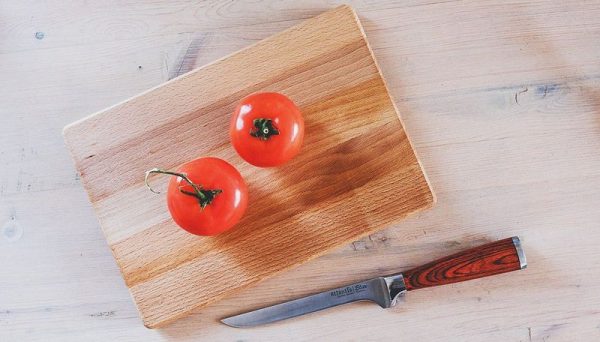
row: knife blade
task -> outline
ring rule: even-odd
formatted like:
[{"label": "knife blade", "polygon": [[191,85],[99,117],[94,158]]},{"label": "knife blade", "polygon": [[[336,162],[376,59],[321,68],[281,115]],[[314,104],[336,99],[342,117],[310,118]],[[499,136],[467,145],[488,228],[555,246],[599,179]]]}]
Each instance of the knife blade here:
[{"label": "knife blade", "polygon": [[388,276],[378,277],[338,288],[240,314],[222,319],[221,322],[229,326],[240,328],[250,327],[274,322],[357,301],[371,301],[385,308],[393,307],[397,303],[398,299],[408,291],[434,286],[442,285],[465,281],[523,269],[527,267],[527,261],[518,236],[493,242],[448,256],[404,272]]}]

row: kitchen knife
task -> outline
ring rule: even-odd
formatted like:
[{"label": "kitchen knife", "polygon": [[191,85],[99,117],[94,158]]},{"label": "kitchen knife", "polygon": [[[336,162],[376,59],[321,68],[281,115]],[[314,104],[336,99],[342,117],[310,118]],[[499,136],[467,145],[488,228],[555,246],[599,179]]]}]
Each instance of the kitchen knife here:
[{"label": "kitchen knife", "polygon": [[249,327],[269,323],[356,301],[372,301],[384,308],[394,307],[399,297],[412,290],[470,280],[526,268],[527,263],[519,238],[515,236],[487,244],[461,252],[449,256],[395,275],[375,278],[294,300],[233,316],[220,320],[225,324],[237,328]]}]

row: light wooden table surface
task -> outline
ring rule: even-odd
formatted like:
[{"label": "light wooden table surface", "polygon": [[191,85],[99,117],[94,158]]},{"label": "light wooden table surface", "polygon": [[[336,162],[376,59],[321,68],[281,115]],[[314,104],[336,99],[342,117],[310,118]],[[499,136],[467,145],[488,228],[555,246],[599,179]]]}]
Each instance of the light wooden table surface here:
[{"label": "light wooden table surface", "polygon": [[[592,341],[600,339],[600,12],[600,1],[384,1],[358,0],[349,2],[358,12],[406,126],[439,200],[433,209],[235,295],[158,331],[144,328],[100,230],[61,137],[62,126],[115,103],[336,6],[338,2],[306,1],[223,2],[211,1],[4,1],[0,2],[0,304],[0,341],[88,341],[93,340],[138,341],[392,340],[397,341]],[[387,311],[369,303],[357,303],[276,324],[247,330],[231,329],[217,322],[223,316],[369,277],[406,269],[446,254],[511,235],[521,235],[529,263],[528,270],[408,294],[405,303]]]}]

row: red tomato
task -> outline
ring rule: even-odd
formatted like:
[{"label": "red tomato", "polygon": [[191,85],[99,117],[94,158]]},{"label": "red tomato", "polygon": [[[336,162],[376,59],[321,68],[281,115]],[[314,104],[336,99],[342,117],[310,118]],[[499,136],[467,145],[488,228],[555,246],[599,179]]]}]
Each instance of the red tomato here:
[{"label": "red tomato", "polygon": [[281,165],[297,155],[302,145],[304,134],[304,121],[301,113],[297,106],[287,97],[278,93],[255,93],[244,98],[237,107],[231,120],[230,133],[232,144],[240,156],[250,164],[261,167],[269,167]]},{"label": "red tomato", "polygon": [[232,165],[218,158],[207,157],[196,159],[184,164],[175,172],[153,169],[146,173],[146,185],[149,173],[159,173],[173,175],[169,183],[167,197],[168,208],[174,221],[183,229],[193,234],[200,235],[216,235],[231,228],[241,219],[248,205],[248,192],[247,187],[241,175]]}]

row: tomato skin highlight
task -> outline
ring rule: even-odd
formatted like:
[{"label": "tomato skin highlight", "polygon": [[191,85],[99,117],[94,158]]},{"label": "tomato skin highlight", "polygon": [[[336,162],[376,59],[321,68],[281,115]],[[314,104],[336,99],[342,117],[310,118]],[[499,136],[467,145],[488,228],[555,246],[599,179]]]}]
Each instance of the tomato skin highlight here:
[{"label": "tomato skin highlight", "polygon": [[238,170],[230,164],[219,158],[206,157],[196,159],[180,166],[176,171],[186,175],[194,183],[208,190],[218,189],[222,191],[204,208],[201,208],[198,198],[183,193],[180,189],[193,193],[193,187],[179,176],[172,176],[169,182],[167,196],[167,202],[170,213],[173,219],[181,228],[195,235],[212,236],[230,229],[241,219],[248,205],[248,191],[247,186]]},{"label": "tomato skin highlight", "polygon": [[[305,127],[302,115],[298,107],[285,95],[277,93],[268,92],[251,94],[242,100],[237,107],[232,117],[230,127],[230,134],[232,145],[240,156],[250,164],[260,167],[270,167],[282,165],[298,154],[303,143]],[[264,138],[253,136],[257,130],[257,120],[268,119],[277,130],[277,134]]]}]

